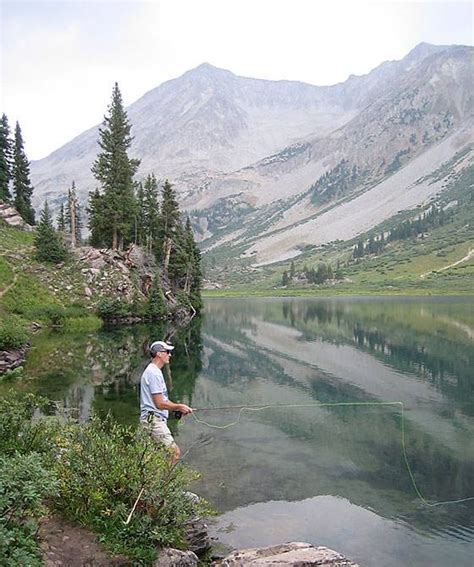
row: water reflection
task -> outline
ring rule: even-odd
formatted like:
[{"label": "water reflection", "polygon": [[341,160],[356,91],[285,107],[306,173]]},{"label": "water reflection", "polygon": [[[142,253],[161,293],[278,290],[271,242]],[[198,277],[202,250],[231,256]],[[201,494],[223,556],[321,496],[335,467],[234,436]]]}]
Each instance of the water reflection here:
[{"label": "water reflection", "polygon": [[[401,415],[396,406],[338,406],[298,407],[310,403],[373,402],[402,401],[406,409],[406,448],[415,479],[425,498],[436,502],[474,496],[474,308],[471,300],[365,299],[208,300],[202,329],[199,320],[192,327],[176,332],[172,340],[177,346],[168,378],[171,397],[202,409],[195,416],[222,427],[237,418],[237,411],[203,411],[224,406],[289,404],[293,407],[244,412],[237,426],[217,430],[195,422],[191,416],[171,425],[188,462],[203,474],[196,489],[223,513],[215,527],[221,537],[238,546],[261,545],[294,539],[329,545],[360,561],[361,565],[444,565],[451,556],[455,565],[464,565],[473,552],[474,501],[432,509],[421,506],[404,463],[401,444]],[[166,336],[170,329],[136,326],[81,336],[42,333],[36,339],[26,367],[29,379],[16,387],[42,393],[75,408],[83,419],[93,411],[111,411],[123,423],[137,423],[138,405],[135,385],[147,361],[143,348],[152,339]]]}]

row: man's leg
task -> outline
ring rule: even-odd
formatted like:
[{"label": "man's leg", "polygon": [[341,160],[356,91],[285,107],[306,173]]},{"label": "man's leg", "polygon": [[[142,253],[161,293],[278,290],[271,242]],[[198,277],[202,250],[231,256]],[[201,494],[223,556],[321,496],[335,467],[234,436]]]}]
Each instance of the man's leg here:
[{"label": "man's leg", "polygon": [[179,459],[181,454],[180,450],[173,437],[165,421],[162,421],[155,418],[152,423],[151,435],[154,440],[159,444],[163,444],[172,451],[172,456],[171,461],[173,465],[177,463]]}]

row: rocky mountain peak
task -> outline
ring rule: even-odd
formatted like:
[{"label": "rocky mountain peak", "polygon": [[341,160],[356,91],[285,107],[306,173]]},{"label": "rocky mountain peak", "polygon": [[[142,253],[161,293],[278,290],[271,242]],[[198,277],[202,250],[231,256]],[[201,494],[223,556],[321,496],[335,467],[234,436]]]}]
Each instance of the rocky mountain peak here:
[{"label": "rocky mountain peak", "polygon": [[448,49],[449,46],[437,45],[429,44],[431,43],[421,42],[412,49],[404,58],[405,61],[419,61],[435,53]]},{"label": "rocky mountain peak", "polygon": [[230,71],[216,67],[206,62],[205,62],[185,73],[177,80],[188,80],[202,82],[219,82],[228,80],[233,78],[236,76]]}]

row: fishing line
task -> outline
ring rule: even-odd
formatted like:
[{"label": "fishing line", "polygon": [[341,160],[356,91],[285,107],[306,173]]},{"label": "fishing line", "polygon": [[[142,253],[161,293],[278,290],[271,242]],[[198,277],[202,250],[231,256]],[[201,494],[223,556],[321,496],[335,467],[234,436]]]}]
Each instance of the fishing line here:
[{"label": "fishing line", "polygon": [[[417,496],[426,507],[435,507],[450,504],[456,504],[469,501],[474,500],[474,496],[460,499],[435,502],[429,502],[423,495],[418,487],[408,459],[405,437],[405,412],[403,402],[399,401],[393,402],[345,402],[323,403],[316,402],[310,403],[288,404],[255,405],[200,408],[195,408],[191,414],[195,421],[200,424],[214,429],[225,430],[238,424],[244,411],[251,412],[258,412],[270,409],[279,408],[331,407],[352,407],[385,406],[396,406],[400,408],[401,420],[401,443],[403,459],[415,492]],[[196,416],[195,412],[216,411],[226,411],[229,410],[239,410],[235,421],[222,425],[212,424]]]}]

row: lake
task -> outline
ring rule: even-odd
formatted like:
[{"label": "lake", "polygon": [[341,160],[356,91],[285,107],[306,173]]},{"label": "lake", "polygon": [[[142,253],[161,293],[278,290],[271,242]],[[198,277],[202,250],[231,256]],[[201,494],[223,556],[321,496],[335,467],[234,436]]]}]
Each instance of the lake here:
[{"label": "lake", "polygon": [[[471,566],[474,552],[474,500],[440,505],[432,504],[474,497],[474,303],[471,298],[349,298],[207,299],[203,321],[176,333],[163,327],[142,325],[81,335],[45,332],[35,335],[26,366],[28,378],[13,385],[18,389],[43,394],[62,402],[73,415],[86,420],[92,410],[111,413],[124,424],[136,423],[138,412],[136,384],[146,363],[147,342],[167,336],[176,346],[168,378],[172,399],[189,403],[199,410],[192,416],[170,423],[187,463],[203,475],[193,490],[208,499],[221,514],[211,522],[211,532],[225,544],[242,548],[300,540],[333,548],[363,566]],[[245,405],[247,409],[216,409]],[[1,386],[1,395],[11,384]]]}]

